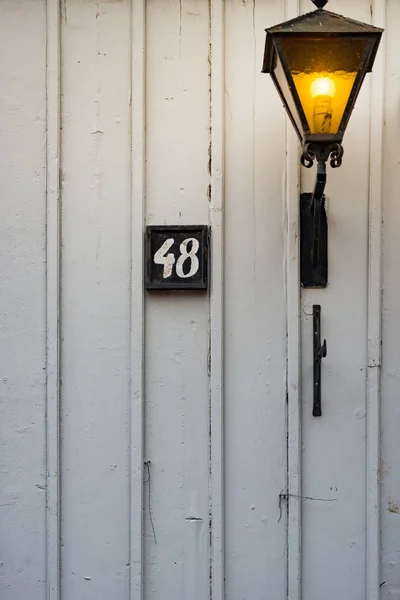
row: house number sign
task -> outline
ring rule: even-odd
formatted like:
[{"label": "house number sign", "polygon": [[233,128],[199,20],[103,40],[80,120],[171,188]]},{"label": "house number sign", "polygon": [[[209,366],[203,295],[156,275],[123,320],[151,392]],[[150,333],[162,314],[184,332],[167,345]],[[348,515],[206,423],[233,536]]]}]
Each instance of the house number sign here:
[{"label": "house number sign", "polygon": [[146,233],[146,288],[150,290],[205,290],[208,286],[208,240],[209,236],[208,227],[204,225],[196,226],[148,226]]}]

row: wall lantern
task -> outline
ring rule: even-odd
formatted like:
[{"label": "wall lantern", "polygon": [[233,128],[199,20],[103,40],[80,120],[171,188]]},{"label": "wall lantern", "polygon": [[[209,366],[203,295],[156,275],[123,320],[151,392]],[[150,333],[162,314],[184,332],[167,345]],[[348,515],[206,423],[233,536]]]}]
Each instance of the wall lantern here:
[{"label": "wall lantern", "polygon": [[302,145],[301,164],[309,169],[317,160],[317,173],[315,186],[313,194],[302,194],[300,203],[301,253],[301,282],[304,287],[326,287],[328,278],[327,243],[327,228],[324,191],[326,182],[326,163],[329,159],[333,168],[341,166],[343,153],[342,139],[366,73],[371,71],[381,38],[383,30],[325,10],[328,0],[312,0],[317,7],[315,11],[267,29],[265,52],[262,73],[270,73]]}]

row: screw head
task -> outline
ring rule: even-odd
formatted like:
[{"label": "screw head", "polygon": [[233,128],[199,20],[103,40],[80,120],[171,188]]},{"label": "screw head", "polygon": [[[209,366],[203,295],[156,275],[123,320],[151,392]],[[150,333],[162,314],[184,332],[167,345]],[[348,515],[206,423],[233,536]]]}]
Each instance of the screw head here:
[{"label": "screw head", "polygon": [[327,4],[328,0],[312,0],[312,2],[316,5],[318,9],[322,9]]}]

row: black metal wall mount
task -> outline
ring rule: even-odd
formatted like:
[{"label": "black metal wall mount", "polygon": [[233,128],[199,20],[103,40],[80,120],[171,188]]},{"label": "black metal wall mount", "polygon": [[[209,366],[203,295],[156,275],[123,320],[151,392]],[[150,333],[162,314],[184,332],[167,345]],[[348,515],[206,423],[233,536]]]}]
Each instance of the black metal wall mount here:
[{"label": "black metal wall mount", "polygon": [[317,174],[313,193],[301,194],[300,201],[300,279],[303,287],[316,287],[323,288],[327,286],[328,280],[328,231],[324,192],[326,184],[326,163],[329,158],[331,167],[336,168],[342,164],[343,148],[340,142],[325,143],[321,142],[314,142],[304,144],[301,162],[307,168],[312,167],[316,159],[317,163]]},{"label": "black metal wall mount", "polygon": [[314,363],[313,367],[314,371],[313,409],[313,417],[320,417],[322,414],[321,389],[321,367],[322,359],[327,356],[327,345],[325,339],[321,346],[321,305],[313,305],[313,351]]}]

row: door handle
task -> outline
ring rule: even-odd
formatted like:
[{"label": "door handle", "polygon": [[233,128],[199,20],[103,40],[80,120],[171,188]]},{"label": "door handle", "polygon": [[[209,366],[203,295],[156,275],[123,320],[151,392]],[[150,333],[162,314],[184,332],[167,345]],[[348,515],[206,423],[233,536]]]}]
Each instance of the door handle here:
[{"label": "door handle", "polygon": [[319,417],[322,415],[321,395],[321,367],[322,359],[326,357],[327,353],[327,347],[326,340],[324,340],[321,346],[321,305],[313,305],[313,354],[314,358],[313,373],[314,382],[313,399],[313,417]]}]

